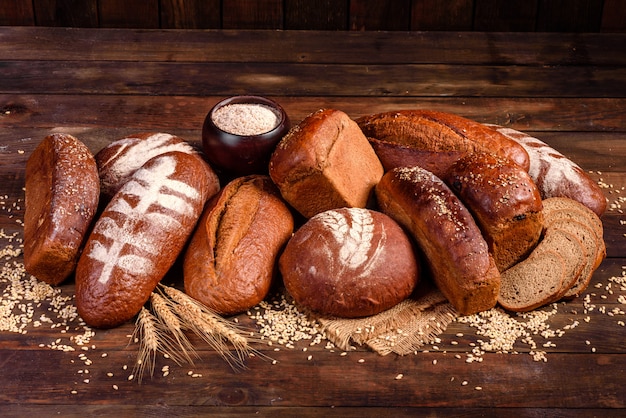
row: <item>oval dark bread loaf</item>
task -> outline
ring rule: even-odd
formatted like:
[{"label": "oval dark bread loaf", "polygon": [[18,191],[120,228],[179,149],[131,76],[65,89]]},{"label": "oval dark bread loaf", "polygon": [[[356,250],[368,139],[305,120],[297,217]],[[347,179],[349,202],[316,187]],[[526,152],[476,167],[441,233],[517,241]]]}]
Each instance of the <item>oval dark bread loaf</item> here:
[{"label": "oval dark bread loaf", "polygon": [[467,315],[490,309],[496,304],[500,286],[500,274],[490,253],[487,244],[469,211],[458,198],[443,181],[430,172],[419,167],[403,167],[387,172],[376,187],[376,196],[381,210],[395,220],[411,233],[424,254],[434,281],[441,291],[460,314]]},{"label": "oval dark bread loaf", "polygon": [[76,305],[79,313],[86,323],[93,327],[108,328],[117,326],[133,318],[145,303],[156,286],[172,266],[190,236],[208,198],[217,192],[219,186],[208,176],[204,162],[196,156],[180,152],[170,152],[152,158],[133,174],[108,204],[94,226],[76,268]]},{"label": "oval dark bread loaf", "polygon": [[61,284],[74,270],[85,238],[97,210],[99,199],[99,182],[97,169],[94,157],[88,148],[78,139],[68,134],[53,134],[45,137],[29,157],[26,164],[25,181],[24,246],[24,262],[26,271],[43,281],[53,285]]},{"label": "oval dark bread loaf", "polygon": [[[104,199],[110,199],[130,177],[133,173],[150,159],[163,153],[177,151],[196,155],[196,150],[188,143],[179,137],[168,133],[158,132],[142,132],[122,138],[116,140],[100,150],[95,156],[101,183],[101,191]],[[210,169],[209,175],[215,176]]]},{"label": "oval dark bread loaf", "polygon": [[543,199],[554,197],[566,197],[578,201],[593,211],[596,215],[600,216],[605,212],[607,205],[607,200],[597,183],[575,163],[544,142],[517,130],[496,125],[486,125],[521,144],[526,150],[530,158],[529,173],[539,188]]},{"label": "oval dark bread loaf", "polygon": [[261,175],[253,175],[238,178],[230,182],[208,204],[185,253],[183,266],[185,292],[208,307],[222,314],[235,314],[250,308],[262,301],[267,294],[277,270],[277,259],[287,241],[292,235],[294,224],[292,214],[269,177]]},{"label": "oval dark bread loaf", "polygon": [[451,113],[416,109],[385,112],[361,117],[355,120],[367,138],[373,138],[372,143],[387,170],[394,167],[408,166],[406,161],[411,161],[411,165],[418,165],[429,170],[439,176],[459,157],[468,153],[479,151],[494,153],[517,164],[525,170],[529,169],[529,156],[520,144],[480,123]]},{"label": "oval dark bread loaf", "polygon": [[539,241],[543,228],[542,202],[539,191],[528,173],[517,165],[492,153],[476,152],[466,155],[455,162],[441,179],[455,192],[474,217],[479,226],[497,265],[501,272],[527,256]]},{"label": "oval dark bread loaf", "polygon": [[293,127],[279,143],[270,160],[269,173],[285,200],[306,218],[326,210],[343,207],[366,207],[373,194],[373,188],[383,175],[383,168],[372,147],[355,122],[342,111],[331,109],[322,109],[308,116],[299,124]]},{"label": "oval dark bread loaf", "polygon": [[291,238],[279,260],[280,269],[286,289],[298,304],[324,315],[351,318],[374,315],[395,305],[411,295],[419,279],[419,263],[410,239],[396,222],[382,213],[362,208],[340,208],[319,213],[308,220]]}]

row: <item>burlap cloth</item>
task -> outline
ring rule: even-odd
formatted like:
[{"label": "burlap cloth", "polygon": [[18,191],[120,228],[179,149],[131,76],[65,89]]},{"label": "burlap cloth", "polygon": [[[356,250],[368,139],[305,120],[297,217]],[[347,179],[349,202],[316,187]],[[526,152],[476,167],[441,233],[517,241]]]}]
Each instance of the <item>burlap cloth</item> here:
[{"label": "burlap cloth", "polygon": [[425,288],[418,294],[402,302],[388,310],[370,317],[354,319],[330,318],[320,317],[316,318],[321,325],[326,337],[337,347],[343,350],[348,350],[355,345],[365,345],[381,355],[395,354],[404,355],[413,353],[421,347],[435,340],[458,315],[456,311],[439,290],[430,286]]}]

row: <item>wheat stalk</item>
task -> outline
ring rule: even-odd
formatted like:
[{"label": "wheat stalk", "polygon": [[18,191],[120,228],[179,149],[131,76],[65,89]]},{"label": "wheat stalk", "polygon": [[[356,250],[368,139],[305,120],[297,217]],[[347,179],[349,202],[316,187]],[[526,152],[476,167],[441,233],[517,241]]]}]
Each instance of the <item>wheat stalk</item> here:
[{"label": "wheat stalk", "polygon": [[135,330],[131,338],[136,341],[139,341],[140,347],[136,362],[129,380],[135,377],[141,382],[146,366],[149,366],[151,376],[153,375],[156,356],[160,346],[160,330],[159,332],[156,318],[152,315],[148,309],[142,306],[137,318]]}]

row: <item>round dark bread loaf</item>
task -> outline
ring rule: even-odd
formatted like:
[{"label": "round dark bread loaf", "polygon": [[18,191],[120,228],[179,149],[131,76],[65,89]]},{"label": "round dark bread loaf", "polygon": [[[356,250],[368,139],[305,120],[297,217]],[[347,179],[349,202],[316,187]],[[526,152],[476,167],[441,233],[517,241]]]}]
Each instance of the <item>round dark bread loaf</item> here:
[{"label": "round dark bread loaf", "polygon": [[249,309],[264,299],[277,272],[276,261],[280,252],[292,234],[294,226],[292,214],[269,177],[262,175],[252,175],[231,180],[208,204],[185,253],[183,267],[185,292],[208,307],[222,314],[235,314]]},{"label": "round dark bread loaf", "polygon": [[53,134],[44,138],[27,160],[25,180],[24,249],[24,262],[26,271],[41,280],[53,285],[60,284],[72,273],[76,265],[85,237],[97,210],[99,199],[99,180],[95,160],[89,149],[79,139],[67,134]]},{"label": "round dark bread loaf", "polygon": [[396,222],[382,213],[362,208],[342,208],[323,212],[309,219],[291,238],[279,260],[280,271],[286,288],[298,304],[325,315],[350,318],[374,315],[395,305],[411,295],[419,279],[419,263],[410,239]]},{"label": "round dark bread loaf", "polygon": [[206,163],[195,156],[184,152],[169,152],[152,158],[136,171],[114,196],[96,222],[85,246],[76,268],[76,305],[79,313],[86,323],[93,327],[106,328],[118,326],[134,317],[145,303],[158,283],[171,268],[190,236],[207,201],[217,189],[214,179],[206,175]]}]

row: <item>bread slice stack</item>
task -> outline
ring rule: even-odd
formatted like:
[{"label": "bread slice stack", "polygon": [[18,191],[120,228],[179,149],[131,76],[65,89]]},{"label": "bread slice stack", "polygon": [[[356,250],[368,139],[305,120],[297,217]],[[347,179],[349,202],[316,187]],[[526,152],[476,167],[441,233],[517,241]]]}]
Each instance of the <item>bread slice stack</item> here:
[{"label": "bread slice stack", "polygon": [[569,198],[556,197],[543,200],[544,229],[541,240],[527,259],[502,272],[501,277],[501,285],[498,302],[505,309],[518,312],[530,311],[540,306],[566,298],[572,298],[581,294],[587,287],[593,274],[606,255],[602,224],[598,216],[585,206]]}]

